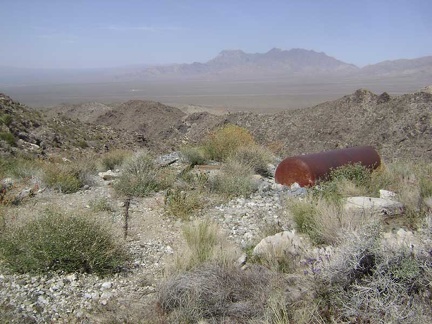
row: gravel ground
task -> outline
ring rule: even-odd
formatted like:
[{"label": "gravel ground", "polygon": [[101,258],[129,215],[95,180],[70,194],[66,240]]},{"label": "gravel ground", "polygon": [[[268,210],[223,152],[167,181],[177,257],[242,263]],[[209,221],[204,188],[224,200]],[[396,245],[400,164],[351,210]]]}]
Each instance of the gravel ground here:
[{"label": "gravel ground", "polygon": [[[184,244],[181,235],[182,222],[165,216],[163,211],[164,193],[158,193],[148,198],[133,198],[130,207],[130,224],[126,245],[133,258],[130,269],[126,272],[105,278],[86,274],[71,274],[19,275],[0,272],[0,304],[6,312],[1,316],[5,322],[18,323],[96,323],[110,321],[118,322],[147,319],[150,323],[155,314],[154,299],[158,283],[163,277],[165,268]],[[288,190],[274,184],[273,179],[261,179],[260,190],[250,198],[237,198],[227,203],[206,210],[204,214],[220,224],[232,242],[242,247],[259,241],[266,229],[277,226],[282,229],[290,224],[281,226],[281,217],[285,216],[280,202],[284,195],[302,193]],[[64,195],[46,190],[39,193],[26,203],[14,208],[14,214],[24,218],[49,206],[59,206],[65,211],[84,212],[89,210],[92,201],[102,198],[107,199],[113,207],[114,212],[104,212],[102,216],[110,218],[121,229],[124,209],[122,199],[116,197],[109,182],[95,177],[93,186],[73,194]]]}]

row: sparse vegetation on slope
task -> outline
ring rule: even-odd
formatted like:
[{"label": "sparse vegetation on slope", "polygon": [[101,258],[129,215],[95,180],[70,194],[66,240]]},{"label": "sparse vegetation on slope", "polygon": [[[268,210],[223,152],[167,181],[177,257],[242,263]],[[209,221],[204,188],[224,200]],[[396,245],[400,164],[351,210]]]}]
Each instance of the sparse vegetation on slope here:
[{"label": "sparse vegetation on slope", "polygon": [[[333,170],[330,177],[313,188],[284,188],[273,183],[267,170],[274,157],[258,144],[250,132],[243,128],[229,124],[214,130],[209,137],[188,146],[183,155],[189,164],[170,154],[167,159],[157,159],[149,152],[130,152],[111,150],[99,156],[93,153],[86,158],[83,150],[92,149],[92,141],[85,140],[89,147],[64,152],[66,156],[46,152],[38,157],[23,149],[21,137],[14,153],[0,159],[0,292],[0,312],[8,319],[25,314],[27,320],[45,321],[156,322],[194,322],[303,323],[392,322],[425,323],[431,321],[430,303],[432,272],[431,204],[432,186],[432,168],[430,161],[410,163],[387,163],[373,173],[356,164]],[[393,191],[395,199],[404,204],[397,215],[363,211],[355,212],[344,208],[347,197],[362,195],[378,198],[381,189]],[[57,296],[63,303],[70,292],[76,293],[73,310],[66,317],[57,310],[44,314],[53,305],[66,313],[53,297],[47,305],[18,293],[30,289],[33,296],[40,285],[46,296]],[[288,247],[275,244],[265,258],[254,252],[257,244],[269,234],[282,238],[280,230],[289,236]],[[361,90],[357,95],[345,97],[343,103],[353,102],[365,108],[379,99]],[[41,212],[52,199],[73,212]],[[47,283],[46,276],[57,276],[65,287],[53,292]],[[85,276],[64,280],[62,272],[87,272],[110,277]],[[97,171],[116,170],[106,180],[96,176]],[[291,130],[286,127],[278,130],[286,138]],[[124,266],[126,271],[120,276],[110,276]],[[2,131],[16,122],[14,118],[8,125],[1,121]],[[71,136],[73,128],[68,127],[61,136]],[[122,230],[129,230],[124,240],[117,235]],[[56,132],[61,130],[62,120],[57,120]],[[195,166],[211,159],[210,166]],[[81,285],[83,281],[91,277],[91,285]],[[79,144],[79,138],[75,138],[68,143]],[[15,199],[26,193],[24,200]],[[253,120],[247,127],[255,128]],[[67,149],[59,142],[57,148]],[[326,145],[316,142],[321,149]]]}]

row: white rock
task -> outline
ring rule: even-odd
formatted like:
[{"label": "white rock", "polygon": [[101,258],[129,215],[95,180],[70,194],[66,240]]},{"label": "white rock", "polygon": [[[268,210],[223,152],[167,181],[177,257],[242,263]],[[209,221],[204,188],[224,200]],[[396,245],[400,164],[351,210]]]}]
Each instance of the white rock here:
[{"label": "white rock", "polygon": [[381,189],[380,191],[379,189],[380,197],[380,198],[385,199],[387,199],[394,200],[396,196],[396,193],[387,190]]},{"label": "white rock", "polygon": [[279,255],[281,253],[285,254],[289,254],[293,256],[299,256],[303,254],[305,250],[309,248],[309,242],[304,238],[298,235],[293,231],[284,231],[268,237],[264,238],[261,242],[256,245],[253,251],[253,256],[266,257],[271,257]]},{"label": "white rock", "polygon": [[290,187],[291,191],[292,190],[300,189],[302,187],[296,182],[294,182]]},{"label": "white rock", "polygon": [[398,215],[404,213],[404,205],[400,202],[388,199],[369,197],[364,197],[360,196],[358,197],[350,197],[346,199],[345,208],[347,210],[358,210],[366,213],[386,215]]},{"label": "white rock", "polygon": [[112,282],[109,281],[107,282],[102,283],[101,287],[101,291],[102,290],[110,289],[112,286]]}]

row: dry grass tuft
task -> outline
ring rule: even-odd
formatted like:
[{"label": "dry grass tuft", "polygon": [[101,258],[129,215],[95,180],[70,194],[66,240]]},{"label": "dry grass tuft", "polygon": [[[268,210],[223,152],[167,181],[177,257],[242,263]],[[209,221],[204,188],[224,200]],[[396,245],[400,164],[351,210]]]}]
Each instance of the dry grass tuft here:
[{"label": "dry grass tuft", "polygon": [[183,235],[187,244],[184,249],[175,260],[174,267],[168,270],[170,272],[176,272],[187,271],[207,262],[215,262],[221,264],[226,264],[233,263],[239,255],[239,250],[231,245],[221,231],[218,225],[207,219],[202,220],[196,220],[190,224],[186,224],[183,229]]},{"label": "dry grass tuft", "polygon": [[247,165],[245,165],[233,160],[229,160],[221,169],[222,172],[214,177],[212,180],[211,186],[213,191],[227,198],[231,198],[237,196],[244,196],[246,197],[253,193],[257,189],[257,185],[253,178],[253,171],[251,167]]},{"label": "dry grass tuft", "polygon": [[168,322],[185,323],[194,323],[208,319],[215,323],[226,321],[233,323],[240,323],[257,317],[261,317],[264,312],[267,297],[271,291],[271,282],[275,274],[260,266],[252,266],[246,270],[231,266],[222,266],[218,264],[211,263],[200,266],[189,272],[183,273],[171,278],[160,286],[158,297],[158,304]]}]

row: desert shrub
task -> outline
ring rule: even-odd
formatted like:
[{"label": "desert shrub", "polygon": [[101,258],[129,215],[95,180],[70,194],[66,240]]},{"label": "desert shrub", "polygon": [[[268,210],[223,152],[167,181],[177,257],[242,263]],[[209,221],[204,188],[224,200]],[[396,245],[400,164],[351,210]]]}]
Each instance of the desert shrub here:
[{"label": "desert shrub", "polygon": [[220,264],[229,264],[234,262],[238,257],[240,252],[228,242],[226,238],[215,223],[207,219],[199,219],[187,224],[183,227],[183,235],[186,245],[179,254],[169,272],[174,273],[188,271],[207,262],[214,262]]},{"label": "desert shrub", "polygon": [[166,169],[159,168],[156,164],[153,157],[147,152],[140,152],[125,162],[123,171],[119,179],[114,184],[115,191],[127,196],[146,196],[153,192],[168,188],[174,180],[173,175]]},{"label": "desert shrub", "polygon": [[103,171],[112,170],[114,170],[122,165],[125,160],[130,156],[130,153],[124,150],[114,150],[106,153],[101,157],[100,162]]},{"label": "desert shrub", "polygon": [[38,273],[46,271],[52,271],[73,272],[77,271],[91,273],[106,274],[118,271],[127,259],[125,251],[115,240],[106,227],[87,217],[61,214],[57,212],[48,210],[41,216],[20,226],[7,228],[0,237],[0,257],[12,271],[20,273]]},{"label": "desert shrub", "polygon": [[237,151],[233,154],[232,159],[244,165],[248,165],[252,168],[254,172],[263,176],[269,176],[268,164],[273,161],[273,154],[268,150],[261,146],[257,145],[252,145],[248,146],[243,146],[238,148]]},{"label": "desert shrub", "polygon": [[265,310],[266,300],[271,291],[271,282],[276,275],[263,267],[254,264],[248,269],[244,270],[234,266],[223,266],[218,264],[210,263],[196,268],[188,272],[179,274],[169,279],[161,285],[158,291],[158,305],[162,312],[170,323],[197,323],[201,320],[210,320],[214,323],[228,322],[233,323],[242,323],[254,319],[261,319]]},{"label": "desert shrub", "polygon": [[303,233],[308,235],[312,238],[316,236],[317,227],[316,223],[315,218],[317,211],[316,207],[311,201],[307,200],[290,200],[288,204],[289,209],[294,221],[296,229],[299,233]]},{"label": "desert shrub", "polygon": [[31,156],[15,156],[11,157],[5,157],[0,159],[0,178],[7,177],[17,178],[20,179],[31,178],[36,176],[40,176],[42,165],[41,161],[38,160]]},{"label": "desert shrub", "polygon": [[80,161],[61,163],[46,163],[43,168],[44,169],[43,182],[49,187],[63,193],[73,193],[78,191],[86,184],[92,184],[92,181],[89,175],[95,172],[95,165],[87,161],[82,160]]},{"label": "desert shrub", "polygon": [[207,173],[203,172],[192,172],[191,173],[192,169],[187,169],[189,170],[185,170],[185,172],[181,172],[178,178],[185,183],[186,187],[192,190],[195,190],[204,191],[207,189],[209,182],[209,176]]},{"label": "desert shrub", "polygon": [[292,199],[287,202],[287,206],[293,219],[297,231],[308,235],[312,242],[316,244],[336,245],[340,240],[343,235],[347,232],[354,231],[367,225],[374,221],[376,217],[373,213],[357,212],[345,209],[342,204],[320,197],[309,196],[300,201]]},{"label": "desert shrub", "polygon": [[183,235],[186,241],[188,247],[191,252],[191,256],[192,258],[189,263],[188,268],[191,268],[197,265],[204,263],[212,258],[215,246],[218,244],[218,227],[213,223],[208,220],[198,221],[191,225],[183,227]]},{"label": "desert shrub", "polygon": [[432,176],[426,177],[427,176],[420,178],[420,184],[419,182],[420,189],[419,187],[420,192],[419,193],[422,198],[432,197]]},{"label": "desert shrub", "polygon": [[254,145],[255,141],[249,131],[244,128],[232,124],[228,124],[213,132],[205,139],[203,145],[203,149],[207,158],[211,160],[224,161],[235,152],[238,148],[246,146]]},{"label": "desert shrub", "polygon": [[327,178],[321,180],[319,186],[314,191],[315,195],[326,199],[333,202],[341,202],[341,199],[353,193],[358,194],[367,194],[371,183],[371,170],[360,164],[356,163],[357,164],[348,164],[331,170]]},{"label": "desert shrub", "polygon": [[203,206],[201,197],[199,192],[195,191],[185,191],[178,188],[168,189],[165,196],[165,211],[169,214],[182,219],[187,220],[194,212],[198,210]]},{"label": "desert shrub", "polygon": [[[380,238],[380,228],[376,224],[367,226],[361,229],[346,235],[340,249],[337,254],[332,255],[328,266],[321,268],[315,285],[321,305],[321,310],[327,314],[327,318],[340,322],[368,322],[391,323],[401,322],[408,323],[422,323],[429,322],[432,317],[430,310],[430,286],[432,263],[430,255],[413,251],[411,247],[404,244],[391,248],[382,244]],[[425,245],[426,250],[431,248]]]},{"label": "desert shrub", "polygon": [[12,122],[13,121],[13,117],[11,115],[7,114],[3,114],[1,115],[0,116],[0,124],[5,124],[3,125],[9,126]]},{"label": "desert shrub", "polygon": [[16,140],[13,134],[9,132],[0,132],[0,141],[4,141],[11,146],[16,146]]},{"label": "desert shrub", "polygon": [[97,212],[105,211],[112,212],[115,210],[109,200],[105,197],[101,197],[101,198],[94,199],[89,202],[89,205],[92,211]]},{"label": "desert shrub", "polygon": [[186,146],[187,147],[182,147],[180,151],[182,156],[189,164],[193,166],[196,165],[205,164],[207,160],[205,156],[205,153],[203,148],[202,147],[198,147]]},{"label": "desert shrub", "polygon": [[244,165],[234,160],[230,160],[222,167],[221,172],[211,179],[211,183],[210,185],[213,191],[227,198],[238,196],[248,196],[254,192],[257,188],[257,184],[253,177],[253,171],[251,167],[247,165]]}]

